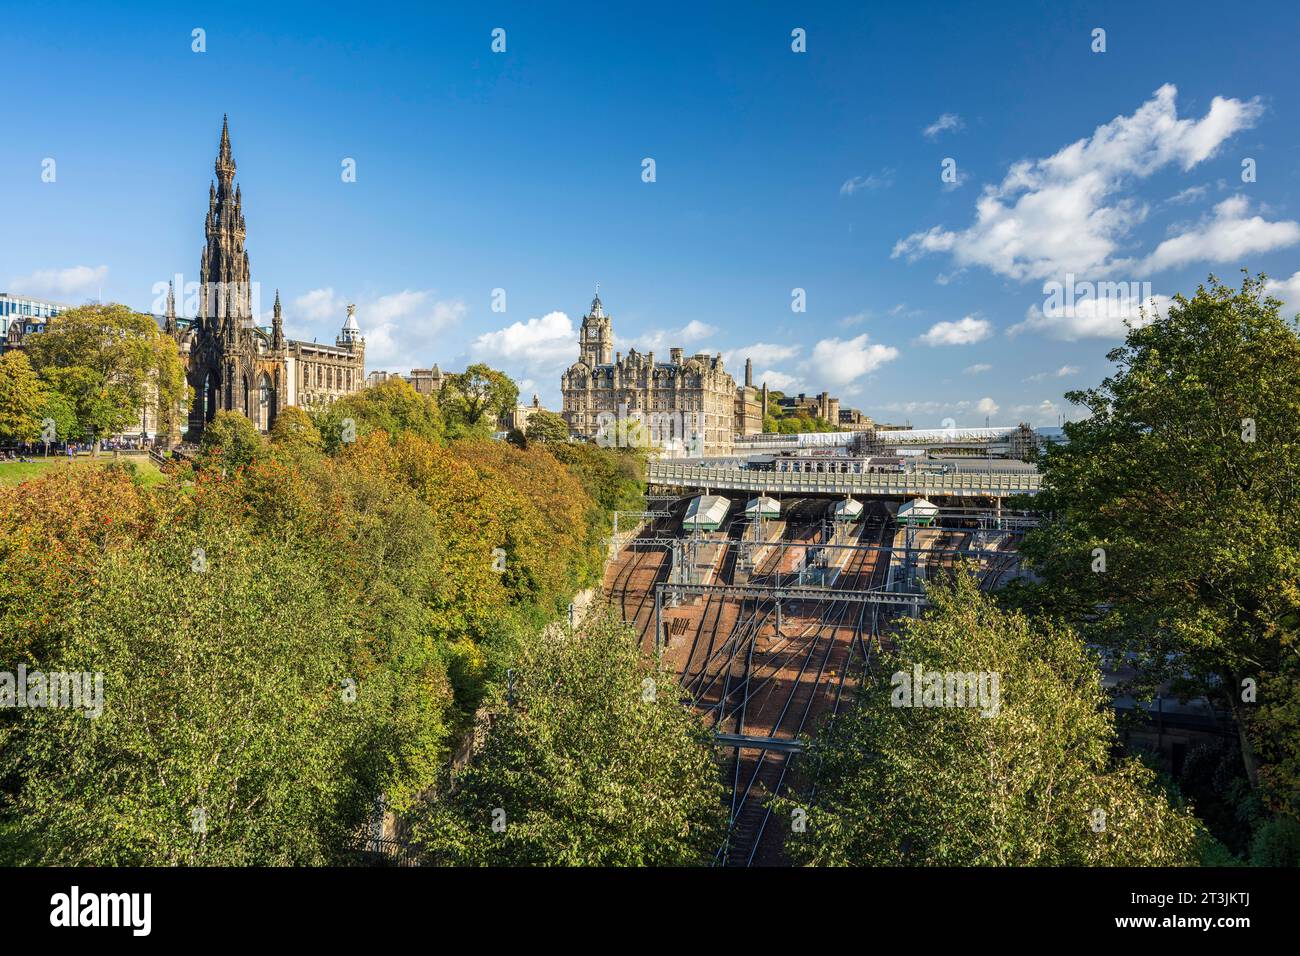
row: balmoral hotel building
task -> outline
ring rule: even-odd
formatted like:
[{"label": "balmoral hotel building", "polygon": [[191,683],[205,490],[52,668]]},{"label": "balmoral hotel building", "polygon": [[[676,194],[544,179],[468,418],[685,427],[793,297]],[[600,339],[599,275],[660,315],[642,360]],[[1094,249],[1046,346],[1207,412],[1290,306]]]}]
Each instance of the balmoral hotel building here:
[{"label": "balmoral hotel building", "polygon": [[659,443],[669,427],[675,429],[670,436],[690,443],[690,433],[699,427],[701,443],[697,450],[704,455],[727,453],[732,449],[737,393],[735,381],[724,369],[721,354],[685,356],[681,348],[671,348],[669,362],[657,361],[654,352],[614,354],[611,319],[597,294],[581,324],[579,360],[562,374],[563,416],[574,434],[592,440],[609,417],[641,415]]}]

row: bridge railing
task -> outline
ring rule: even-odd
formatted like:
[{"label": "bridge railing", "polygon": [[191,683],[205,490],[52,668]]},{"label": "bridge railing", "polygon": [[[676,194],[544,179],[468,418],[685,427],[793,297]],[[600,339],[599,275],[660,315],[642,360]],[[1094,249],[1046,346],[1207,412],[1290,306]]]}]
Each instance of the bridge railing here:
[{"label": "bridge railing", "polygon": [[1040,476],[1035,473],[955,473],[944,475],[871,473],[865,474],[776,472],[735,468],[703,467],[674,462],[652,461],[648,465],[647,482],[653,484],[740,491],[821,494],[972,496],[1006,496],[1037,493],[1040,488]]}]

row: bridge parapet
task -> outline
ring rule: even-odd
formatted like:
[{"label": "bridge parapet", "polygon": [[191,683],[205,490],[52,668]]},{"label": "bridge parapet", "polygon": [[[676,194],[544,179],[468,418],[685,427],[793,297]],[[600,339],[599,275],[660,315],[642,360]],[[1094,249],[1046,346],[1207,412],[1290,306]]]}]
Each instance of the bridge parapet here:
[{"label": "bridge parapet", "polygon": [[852,495],[872,497],[1004,497],[1036,494],[1040,489],[1040,476],[1036,473],[956,473],[944,475],[910,474],[835,474],[780,472],[720,467],[701,467],[672,461],[650,461],[646,478],[649,484],[724,492],[728,491],[798,495]]}]

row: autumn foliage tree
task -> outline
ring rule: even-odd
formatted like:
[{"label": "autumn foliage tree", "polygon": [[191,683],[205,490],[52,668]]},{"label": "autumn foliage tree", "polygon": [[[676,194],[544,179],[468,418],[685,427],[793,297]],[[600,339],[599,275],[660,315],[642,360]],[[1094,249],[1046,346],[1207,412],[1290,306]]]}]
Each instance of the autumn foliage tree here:
[{"label": "autumn foliage tree", "polygon": [[23,351],[14,349],[0,356],[0,440],[19,442],[31,442],[41,434],[41,412],[45,404],[46,391]]},{"label": "autumn foliage tree", "polygon": [[577,589],[598,580],[602,504],[635,493],[637,479],[604,450],[571,466],[542,447],[523,449],[479,439],[443,442],[436,404],[401,382],[342,406],[360,418],[356,435],[329,454],[317,446],[316,421],[292,408],[282,412],[268,441],[239,413],[220,413],[208,426],[194,467],[147,488],[122,467],[67,469],[0,492],[0,662],[105,673],[105,711],[95,720],[59,710],[0,711],[0,861],[13,863],[298,864],[345,862],[381,794],[392,810],[407,810],[440,779],[456,735],[467,732],[488,688],[535,650],[541,625],[556,618]]}]

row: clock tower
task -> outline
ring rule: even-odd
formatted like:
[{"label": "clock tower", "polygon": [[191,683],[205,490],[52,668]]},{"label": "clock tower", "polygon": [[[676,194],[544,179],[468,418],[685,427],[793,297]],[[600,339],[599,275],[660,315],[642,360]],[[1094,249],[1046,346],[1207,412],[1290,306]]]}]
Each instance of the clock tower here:
[{"label": "clock tower", "polygon": [[599,296],[598,287],[588,314],[584,316],[581,328],[580,353],[580,360],[593,368],[599,365],[608,365],[612,363],[613,355],[612,326],[610,316],[606,314]]}]

